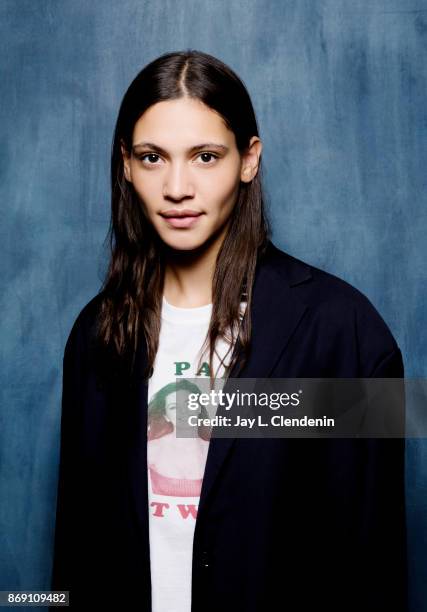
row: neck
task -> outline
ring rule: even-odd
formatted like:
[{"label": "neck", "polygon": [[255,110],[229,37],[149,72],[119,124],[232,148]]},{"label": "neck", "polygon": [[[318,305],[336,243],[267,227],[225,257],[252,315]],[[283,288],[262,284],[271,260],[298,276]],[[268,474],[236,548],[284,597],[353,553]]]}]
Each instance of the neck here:
[{"label": "neck", "polygon": [[199,247],[189,251],[172,249],[166,246],[164,288],[164,295],[167,301],[174,306],[186,308],[194,308],[208,304],[212,302],[212,285],[217,255],[221,246],[224,234],[215,239],[211,239]]}]

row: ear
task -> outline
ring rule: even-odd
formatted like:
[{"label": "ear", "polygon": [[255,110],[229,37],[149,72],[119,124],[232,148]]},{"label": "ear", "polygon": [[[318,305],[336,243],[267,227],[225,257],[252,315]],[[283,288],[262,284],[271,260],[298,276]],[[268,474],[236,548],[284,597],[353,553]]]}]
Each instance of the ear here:
[{"label": "ear", "polygon": [[250,143],[242,157],[241,172],[241,181],[249,183],[256,176],[259,166],[262,149],[262,142],[258,137],[254,136],[250,139]]},{"label": "ear", "polygon": [[125,144],[122,139],[121,144],[121,151],[123,159],[124,170],[124,174],[127,181],[132,182],[131,174],[130,169],[130,156],[126,148]]}]

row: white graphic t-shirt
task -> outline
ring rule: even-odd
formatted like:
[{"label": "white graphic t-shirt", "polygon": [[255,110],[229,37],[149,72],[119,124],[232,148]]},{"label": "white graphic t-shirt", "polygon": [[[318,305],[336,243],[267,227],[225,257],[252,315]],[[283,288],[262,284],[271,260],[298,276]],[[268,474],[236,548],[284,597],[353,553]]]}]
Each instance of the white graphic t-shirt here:
[{"label": "white graphic t-shirt", "polygon": [[[204,354],[200,370],[196,370],[212,313],[212,304],[194,308],[179,308],[168,303],[163,296],[159,345],[148,389],[148,441],[147,446],[149,527],[152,598],[152,612],[191,612],[192,549],[195,523],[209,444],[209,437],[200,430],[197,438],[178,438],[175,433],[177,380],[181,376],[185,378],[209,378],[208,349]],[[227,353],[231,343],[221,339],[217,343],[213,370],[217,378],[224,377],[224,366],[218,367],[221,359]],[[231,361],[232,348],[224,361],[226,365]],[[247,303],[241,302],[241,317]]]}]

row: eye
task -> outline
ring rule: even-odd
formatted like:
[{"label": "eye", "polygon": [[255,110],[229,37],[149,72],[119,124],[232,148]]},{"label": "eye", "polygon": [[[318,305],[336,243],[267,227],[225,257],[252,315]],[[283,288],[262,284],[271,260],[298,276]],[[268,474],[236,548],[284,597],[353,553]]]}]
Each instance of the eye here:
[{"label": "eye", "polygon": [[[210,159],[206,160],[206,157],[215,158],[213,159],[218,159],[218,156],[213,153],[209,152],[203,152],[199,154],[199,157],[204,156],[203,159],[204,162],[208,162],[212,161]],[[208,165],[206,164],[205,164],[203,165]]]},{"label": "eye", "polygon": [[149,165],[154,165],[154,163],[151,163],[153,160],[152,158],[157,158],[153,161],[156,162],[159,157],[157,154],[153,153],[145,153],[147,154],[142,154],[138,156],[138,158],[140,161],[144,161],[146,157],[149,157],[150,159]]}]

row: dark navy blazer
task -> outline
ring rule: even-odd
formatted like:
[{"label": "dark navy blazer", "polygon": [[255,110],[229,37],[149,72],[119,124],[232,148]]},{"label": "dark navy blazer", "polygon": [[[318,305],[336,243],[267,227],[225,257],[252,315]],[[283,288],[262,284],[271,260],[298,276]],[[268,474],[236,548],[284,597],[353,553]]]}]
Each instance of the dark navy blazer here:
[{"label": "dark navy blazer", "polygon": [[[389,612],[406,610],[406,551],[404,485],[404,439],[239,439],[211,438],[194,533],[192,580],[192,612],[327,611]],[[139,345],[136,373],[131,382],[124,376],[110,376],[106,384],[100,384],[97,352],[93,350],[94,322],[100,298],[98,294],[82,309],[69,335],[64,354],[60,460],[52,589],[70,591],[71,610],[89,610],[116,606],[116,610],[147,612],[151,610],[147,485],[147,385],[140,374],[146,358],[145,342]],[[247,378],[404,377],[401,350],[381,317],[365,296],[343,280],[288,255],[270,243],[265,256],[258,260],[251,313],[253,328],[249,360],[238,376]]]}]

